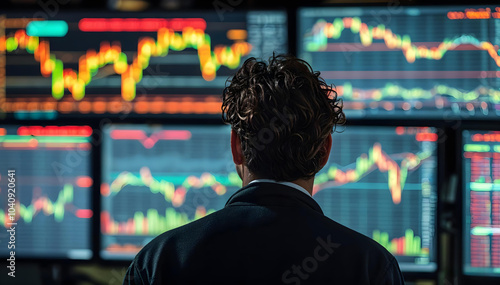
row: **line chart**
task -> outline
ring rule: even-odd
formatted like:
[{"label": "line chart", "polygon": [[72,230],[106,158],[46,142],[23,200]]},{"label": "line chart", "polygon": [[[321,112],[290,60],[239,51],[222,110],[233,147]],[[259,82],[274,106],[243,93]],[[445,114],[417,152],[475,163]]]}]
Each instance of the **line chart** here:
[{"label": "line chart", "polygon": [[149,65],[150,57],[167,57],[169,50],[181,51],[190,48],[197,50],[203,78],[208,81],[213,80],[220,66],[225,66],[234,69],[238,67],[243,56],[248,55],[251,49],[251,45],[244,41],[236,42],[230,46],[216,46],[212,52],[211,39],[203,30],[186,27],[181,34],[167,28],[160,28],[157,33],[157,38],[145,37],[139,40],[136,54],[134,56],[131,64],[127,63],[127,55],[121,51],[120,43],[111,44],[107,41],[101,42],[99,51],[89,50],[79,58],[78,71],[69,68],[65,69],[63,61],[51,53],[49,41],[27,35],[25,30],[17,30],[13,36],[0,38],[0,52],[12,52],[18,49],[23,49],[33,54],[35,59],[40,63],[40,72],[45,77],[52,76],[52,96],[56,99],[61,99],[64,95],[64,89],[68,89],[75,100],[82,100],[85,95],[85,88],[100,69],[107,65],[112,65],[115,73],[121,75],[122,94],[123,100],[132,101],[136,95],[136,85],[142,80],[143,72]]},{"label": "line chart", "polygon": [[470,35],[463,35],[450,39],[445,39],[435,47],[430,47],[423,45],[418,45],[413,44],[409,35],[401,35],[395,34],[388,28],[381,24],[377,26],[371,26],[361,21],[360,17],[345,17],[343,18],[336,18],[331,24],[323,20],[318,20],[314,25],[312,29],[311,41],[306,44],[306,51],[318,51],[325,50],[328,44],[327,39],[339,39],[344,30],[349,29],[353,33],[359,35],[362,45],[368,47],[373,44],[373,40],[383,39],[388,49],[398,49],[402,51],[406,59],[409,63],[413,63],[417,59],[422,59],[441,60],[448,51],[453,50],[462,45],[471,45],[479,49],[487,52],[497,66],[500,66],[499,46],[487,41],[482,41]]},{"label": "line chart", "polygon": [[0,14],[0,95],[5,94],[0,101],[0,110],[17,119],[55,119],[59,117],[117,115],[130,113],[152,116],[164,114],[220,114],[220,96],[226,80],[248,57],[268,57],[273,51],[284,53],[288,50],[287,27],[287,17],[285,11],[236,11],[221,21],[216,14],[206,11],[161,13],[157,12],[133,13],[118,17],[114,14],[105,12],[96,13],[89,19],[88,14],[66,11],[50,19],[28,18],[22,13]]},{"label": "line chart", "polygon": [[[328,83],[337,86],[340,99],[344,100],[347,114],[351,117],[397,119],[426,117],[434,119],[451,118],[472,118],[497,120],[500,116],[500,43],[497,7],[458,7],[402,7],[399,13],[392,14],[387,18],[379,16],[388,13],[383,8],[371,7],[345,8],[303,8],[299,10],[298,45],[298,55],[312,65]],[[465,16],[449,9],[456,9],[478,15],[487,11],[496,11],[487,17]]]},{"label": "line chart", "polygon": [[315,179],[315,183],[313,195],[326,188],[358,181],[368,174],[376,170],[388,173],[387,180],[389,190],[394,204],[400,204],[402,192],[407,178],[408,172],[413,170],[419,167],[423,161],[431,156],[433,152],[429,151],[414,154],[408,153],[392,155],[396,157],[403,157],[400,165],[392,158],[383,151],[380,143],[375,143],[368,153],[368,155],[363,154],[356,159],[355,168],[343,171],[336,166],[330,166],[326,173],[318,175]]},{"label": "line chart", "polygon": [[[214,191],[219,196],[226,194],[228,186],[237,187],[241,186],[241,180],[235,172],[231,172],[227,177],[223,177],[224,182],[219,182],[213,174],[209,173],[204,173],[199,177],[191,175],[185,178],[172,177],[159,180],[154,178],[151,173],[150,169],[146,167],[141,167],[139,177],[129,172],[121,172],[116,179],[112,181],[109,186],[104,185],[101,191],[104,196],[117,195],[125,186],[145,186],[153,193],[159,193],[163,195],[166,201],[177,207],[181,206],[185,201],[187,192],[193,189],[208,187]],[[174,183],[170,181],[177,181],[181,183]],[[176,184],[181,186],[176,187]]]},{"label": "line chart", "polygon": [[389,250],[395,256],[402,267],[406,269],[416,267],[422,270],[431,270],[435,263],[434,230],[437,188],[436,144],[438,137],[435,129],[424,127],[361,127],[347,126],[341,135],[334,139],[329,161],[316,176],[313,191],[313,197],[321,207],[325,215],[345,226],[371,237]]},{"label": "line chart", "polygon": [[[92,258],[91,233],[91,226],[95,213],[92,207],[92,187],[94,182],[91,176],[90,150],[92,130],[89,126],[17,125],[0,125],[0,173],[7,173],[8,169],[16,170],[15,201],[3,191],[7,188],[0,188],[0,228],[10,228],[15,222],[16,232],[16,239],[22,246],[16,247],[16,257],[51,259],[56,258],[85,260]],[[7,176],[0,175],[0,185],[8,185]],[[9,250],[7,246],[0,248],[0,255],[6,255]]]},{"label": "line chart", "polygon": [[63,188],[58,195],[57,200],[52,201],[46,196],[42,196],[32,200],[32,204],[26,205],[19,203],[15,205],[17,206],[16,213],[16,217],[13,221],[9,219],[9,215],[2,210],[0,210],[0,217],[3,217],[2,221],[2,225],[6,227],[7,222],[16,222],[21,219],[27,224],[31,223],[34,217],[40,213],[44,214],[46,216],[53,216],[55,221],[59,223],[63,221],[65,214],[67,210],[71,211],[77,218],[90,218],[92,215],[92,210],[88,209],[78,209],[72,204],[74,195],[74,189],[72,184],[65,184]]},{"label": "line chart", "polygon": [[452,97],[456,100],[469,101],[474,101],[479,99],[482,101],[489,101],[497,103],[500,103],[500,91],[490,87],[483,86],[479,86],[471,90],[462,90],[445,85],[440,84],[436,85],[430,89],[417,88],[406,88],[396,84],[386,83],[385,86],[379,89],[368,89],[370,90],[356,88],[349,82],[347,82],[337,87],[337,92],[345,98],[347,99],[366,100],[382,100],[390,98],[401,98],[406,100],[425,99],[432,99],[436,97],[436,95],[444,95]]},{"label": "line chart", "polygon": [[101,255],[108,259],[128,258],[148,240],[163,232],[183,225],[223,208],[228,198],[241,187],[242,182],[230,161],[230,129],[226,126],[190,126],[184,125],[170,126],[148,125],[110,125],[104,131],[105,137],[103,145],[105,155],[103,161],[103,181],[101,185],[102,209],[101,216],[101,232],[102,236]]}]

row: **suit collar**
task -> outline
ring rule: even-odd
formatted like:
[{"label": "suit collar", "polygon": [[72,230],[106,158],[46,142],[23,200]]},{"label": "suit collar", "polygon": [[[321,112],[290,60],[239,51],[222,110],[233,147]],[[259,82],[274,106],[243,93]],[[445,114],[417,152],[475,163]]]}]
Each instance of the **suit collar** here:
[{"label": "suit collar", "polygon": [[260,205],[288,205],[308,207],[322,214],[323,214],[322,210],[315,200],[311,197],[286,185],[266,182],[254,182],[240,189],[230,197],[226,204],[226,207],[233,204],[240,203],[248,203]]}]

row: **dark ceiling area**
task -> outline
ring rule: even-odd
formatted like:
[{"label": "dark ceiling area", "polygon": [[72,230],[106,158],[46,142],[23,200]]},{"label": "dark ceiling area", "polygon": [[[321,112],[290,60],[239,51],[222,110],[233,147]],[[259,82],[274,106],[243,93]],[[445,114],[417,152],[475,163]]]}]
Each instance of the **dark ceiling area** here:
[{"label": "dark ceiling area", "polygon": [[165,10],[207,9],[228,9],[232,10],[254,8],[285,8],[292,9],[302,6],[361,6],[365,5],[384,6],[392,6],[450,5],[463,4],[497,4],[499,1],[490,1],[440,0],[436,1],[414,0],[393,0],[389,1],[379,0],[344,1],[328,0],[302,0],[298,1],[282,0],[273,1],[259,0],[213,0],[209,1],[195,0],[88,0],[1,0],[0,7],[3,9],[12,9],[16,10],[25,9],[29,9],[34,10],[39,9],[60,10],[87,9],[112,10],[132,11]]}]

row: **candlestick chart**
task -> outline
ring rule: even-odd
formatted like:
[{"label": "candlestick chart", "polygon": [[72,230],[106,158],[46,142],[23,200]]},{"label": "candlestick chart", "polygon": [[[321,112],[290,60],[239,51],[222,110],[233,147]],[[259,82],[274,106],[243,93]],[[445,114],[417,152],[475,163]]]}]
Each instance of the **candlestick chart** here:
[{"label": "candlestick chart", "polygon": [[223,22],[213,13],[174,13],[170,15],[138,14],[133,17],[117,18],[108,14],[96,14],[92,19],[76,13],[59,13],[57,19],[28,19],[15,15],[5,15],[0,18],[0,68],[4,69],[1,88],[3,93],[0,109],[19,118],[53,118],[63,115],[86,114],[90,115],[128,113],[143,114],[210,114],[219,113],[218,101],[226,80],[241,64],[243,60],[251,56],[264,57],[271,55],[273,51],[286,52],[286,14],[281,12],[244,12],[228,15]]},{"label": "candlestick chart", "polygon": [[333,147],[328,163],[316,176],[313,191],[313,197],[320,205],[325,215],[346,226],[371,237],[389,250],[397,259],[403,271],[433,271],[436,267],[435,241],[437,166],[436,148],[437,134],[434,129],[423,127],[359,127],[349,126],[338,136],[333,136]]},{"label": "candlestick chart", "polygon": [[465,130],[463,134],[463,164],[464,208],[464,228],[463,246],[464,250],[464,261],[463,266],[465,274],[492,276],[500,276],[500,131]]},{"label": "candlestick chart", "polygon": [[326,9],[304,8],[299,11],[298,46],[298,55],[310,63],[314,68],[320,71],[328,83],[335,84],[340,97],[344,99],[346,108],[351,116],[366,117],[409,118],[423,115],[433,118],[497,118],[500,113],[500,59],[499,48],[500,42],[498,18],[500,8],[490,7],[452,7],[456,10],[466,10],[470,13],[477,13],[484,10],[488,17],[457,18],[448,7],[402,8],[397,12],[382,8],[368,7],[360,8],[332,8]]},{"label": "candlestick chart", "polygon": [[101,249],[101,257],[108,259],[130,259],[151,239],[168,230],[178,227],[223,208],[228,199],[241,185],[241,181],[234,168],[229,147],[230,129],[225,126],[175,126],[171,127],[150,125],[111,125],[105,129],[103,168],[101,227],[102,240]]},{"label": "candlestick chart", "polygon": [[[2,125],[0,129],[0,156],[2,160],[0,167],[0,225],[4,230],[16,228],[15,248],[8,248],[9,239],[5,238],[0,239],[0,255],[7,256],[10,250],[15,250],[16,256],[32,258],[53,258],[88,259],[92,258],[90,229],[93,212],[91,208],[91,189],[93,181],[90,175],[90,137],[92,129],[86,126],[24,126]],[[14,176],[7,176],[8,170],[16,172]],[[7,191],[13,187],[14,191]]]}]

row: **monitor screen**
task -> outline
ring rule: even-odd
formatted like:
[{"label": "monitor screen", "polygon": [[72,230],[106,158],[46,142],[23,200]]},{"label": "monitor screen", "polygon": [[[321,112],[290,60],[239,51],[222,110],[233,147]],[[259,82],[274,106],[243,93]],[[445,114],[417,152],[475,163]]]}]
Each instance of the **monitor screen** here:
[{"label": "monitor screen", "polygon": [[103,145],[103,160],[101,193],[102,201],[101,224],[101,257],[105,259],[132,259],[141,248],[159,234],[187,223],[223,208],[229,197],[241,187],[241,181],[235,170],[230,149],[230,127],[224,125],[212,126],[174,126],[170,127],[153,125],[110,125],[104,129],[105,139]]},{"label": "monitor screen", "polygon": [[267,58],[274,52],[284,53],[288,50],[286,11],[234,11],[226,14],[214,9],[212,11],[129,13],[122,14],[99,12],[89,14],[61,12],[49,19],[31,18],[18,14],[0,15],[2,24],[0,32],[0,113],[7,113],[19,119],[54,119],[58,117],[85,116],[123,116],[129,114],[156,116],[168,114],[220,114],[220,96],[227,80],[244,61],[251,56]]},{"label": "monitor screen", "polygon": [[[104,129],[105,137],[103,148],[103,183],[101,187],[102,206],[101,221],[101,256],[105,259],[131,259],[146,244],[164,231],[180,226],[222,208],[232,193],[241,187],[241,181],[235,171],[230,150],[230,129],[226,126],[192,126],[110,125]],[[403,270],[434,270],[436,265],[434,243],[436,195],[436,160],[435,151],[437,135],[431,128],[377,127],[364,128],[348,127],[342,134],[334,134],[334,145],[329,163],[316,177],[314,196],[327,216],[337,221],[377,240],[396,256]],[[378,203],[369,205],[374,199]]]},{"label": "monitor screen", "polygon": [[484,131],[464,130],[463,135],[463,201],[464,205],[463,210],[464,223],[463,228],[463,270],[465,274],[500,277],[500,131]]},{"label": "monitor screen", "polygon": [[92,129],[87,126],[26,126],[0,125],[0,220],[3,229],[0,234],[0,257],[12,256],[24,258],[87,259],[92,258],[91,243],[91,227],[93,212],[91,208],[91,190],[93,182],[90,165],[91,139]]},{"label": "monitor screen", "polygon": [[326,166],[316,175],[313,196],[328,217],[377,241],[396,257],[402,271],[411,271],[424,272],[435,271],[437,267],[436,246],[437,164],[436,148],[437,134],[435,129],[424,127],[361,127],[347,126],[342,133],[334,133],[331,155]]},{"label": "monitor screen", "polygon": [[347,113],[350,118],[417,118],[421,116],[428,118],[471,118],[498,119],[500,114],[500,85],[499,76],[500,56],[498,52],[500,25],[500,7],[470,7],[466,6],[430,7],[405,7],[390,4],[385,7],[303,8],[298,11],[297,47],[299,56],[310,63],[315,70],[321,71],[322,76],[328,83],[335,84],[340,97],[344,100]]}]

